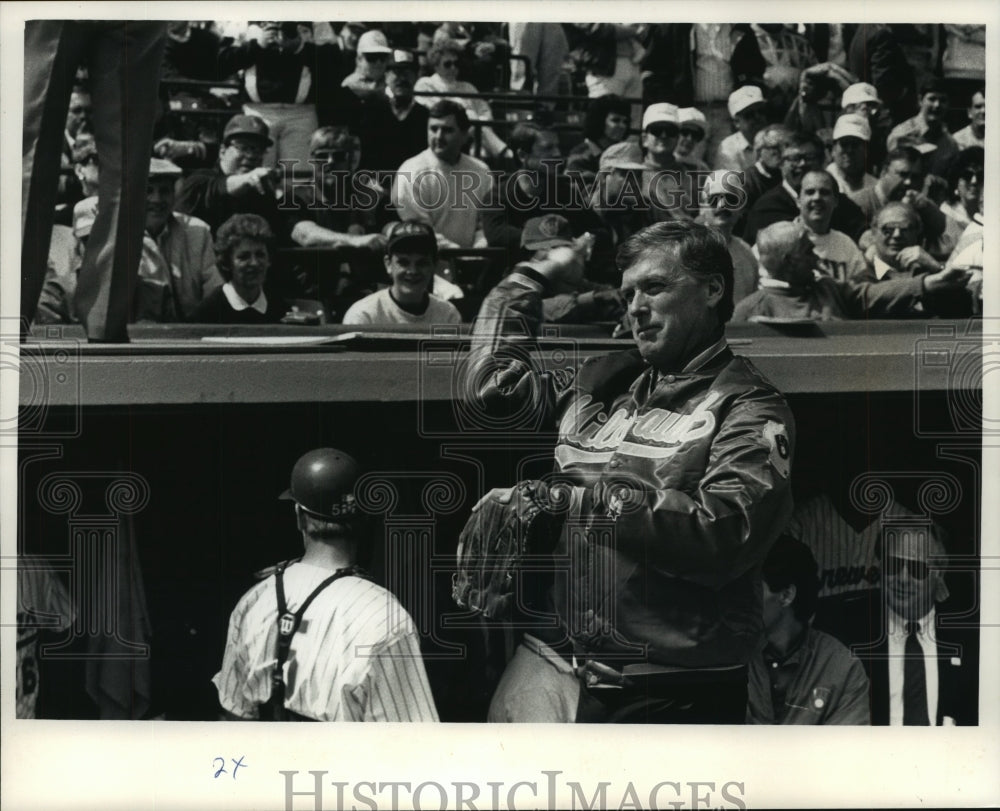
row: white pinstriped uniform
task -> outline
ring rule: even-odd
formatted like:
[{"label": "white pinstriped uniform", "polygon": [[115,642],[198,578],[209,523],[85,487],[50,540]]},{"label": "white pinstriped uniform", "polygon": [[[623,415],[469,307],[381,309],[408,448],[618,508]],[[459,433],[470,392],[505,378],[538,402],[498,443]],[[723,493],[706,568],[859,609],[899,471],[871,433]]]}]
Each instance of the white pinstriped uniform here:
[{"label": "white pinstriped uniform", "polygon": [[[798,504],[786,531],[806,544],[812,552],[817,562],[820,581],[819,598],[879,588],[881,579],[881,569],[878,559],[878,544],[883,516],[877,516],[866,526],[858,531],[842,516],[829,496],[822,494]],[[884,512],[889,516],[900,509],[894,503]]]},{"label": "white pinstriped uniform", "polygon": [[[389,591],[360,577],[346,576],[331,583],[312,601],[292,642],[284,674],[286,686],[285,707],[295,713],[320,721],[438,721],[437,715],[420,652],[418,637],[412,619]],[[213,678],[223,707],[233,715],[249,719],[259,718],[259,707],[270,699],[272,667],[276,659],[277,605],[275,576],[271,576],[254,586],[241,598],[231,616],[222,669]],[[284,588],[288,609],[293,612],[332,571],[297,561],[284,571]]]}]

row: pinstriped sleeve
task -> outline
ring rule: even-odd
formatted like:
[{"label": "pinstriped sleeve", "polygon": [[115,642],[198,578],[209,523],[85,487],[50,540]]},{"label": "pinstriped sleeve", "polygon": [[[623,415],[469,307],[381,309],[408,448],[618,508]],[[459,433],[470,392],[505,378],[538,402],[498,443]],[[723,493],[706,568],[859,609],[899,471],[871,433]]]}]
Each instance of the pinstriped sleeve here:
[{"label": "pinstriped sleeve", "polygon": [[248,701],[244,691],[249,675],[249,664],[246,646],[242,638],[245,605],[242,601],[233,612],[230,619],[226,648],[221,669],[212,679],[218,691],[220,704],[227,711],[244,719],[254,719],[258,717],[259,708],[253,703]]},{"label": "pinstriped sleeve", "polygon": [[396,638],[378,649],[372,659],[368,674],[368,701],[363,721],[410,722],[435,722],[439,720],[427,678],[417,638],[414,634],[407,634]]}]

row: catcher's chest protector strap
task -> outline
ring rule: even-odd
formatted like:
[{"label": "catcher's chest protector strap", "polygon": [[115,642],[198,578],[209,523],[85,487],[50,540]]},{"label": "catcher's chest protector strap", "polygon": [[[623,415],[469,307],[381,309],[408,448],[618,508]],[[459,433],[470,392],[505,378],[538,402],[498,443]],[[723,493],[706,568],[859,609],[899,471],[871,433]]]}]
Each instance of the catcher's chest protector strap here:
[{"label": "catcher's chest protector strap", "polygon": [[345,576],[354,576],[370,579],[369,575],[356,565],[340,569],[325,579],[312,591],[295,612],[288,611],[283,585],[283,572],[292,561],[286,561],[278,564],[275,571],[278,618],[277,656],[272,673],[272,689],[270,699],[263,707],[270,709],[270,714],[273,720],[309,720],[288,710],[284,706],[286,687],[283,676],[284,666],[289,656],[292,638],[299,628],[304,614],[315,598],[332,583]]}]

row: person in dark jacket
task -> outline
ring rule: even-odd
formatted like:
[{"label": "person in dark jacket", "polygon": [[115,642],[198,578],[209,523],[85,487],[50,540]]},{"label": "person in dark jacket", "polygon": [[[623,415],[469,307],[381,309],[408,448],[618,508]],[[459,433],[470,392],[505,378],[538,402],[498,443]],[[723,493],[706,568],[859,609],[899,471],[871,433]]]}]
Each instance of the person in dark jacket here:
[{"label": "person in dark jacket", "polygon": [[280,322],[287,309],[284,303],[273,294],[269,296],[264,291],[273,250],[274,237],[266,221],[255,214],[237,214],[230,218],[219,228],[215,243],[217,267],[225,282],[201,301],[190,318],[192,323],[231,324],[263,324]]},{"label": "person in dark jacket", "polygon": [[[460,390],[492,416],[524,415],[514,430],[557,430],[554,474],[539,484],[560,506],[551,578],[523,591],[536,617],[500,681],[488,715],[493,721],[744,723],[747,703],[747,663],[762,641],[760,565],[791,512],[790,473],[795,441],[794,418],[783,397],[743,358],[734,356],[725,339],[725,325],[732,313],[732,263],[724,238],[713,229],[686,220],[659,223],[636,234],[619,248],[618,261],[635,347],[568,367],[563,357],[552,370],[528,366],[505,344],[506,329],[538,333],[543,296],[582,275],[582,257],[571,247],[554,248],[543,261],[520,265],[486,297],[477,320]],[[486,498],[509,499],[511,492],[499,489]]]},{"label": "person in dark jacket", "polygon": [[859,24],[849,46],[847,69],[861,81],[875,86],[879,97],[888,109],[894,123],[898,124],[917,113],[916,77],[913,68],[908,61],[904,52],[893,33],[891,24]]},{"label": "person in dark jacket", "polygon": [[[825,152],[822,142],[814,135],[803,133],[794,133],[784,144],[781,163],[782,183],[760,197],[749,212],[742,236],[747,243],[753,243],[759,230],[775,222],[795,219],[799,215],[798,195],[802,179],[808,172],[823,169]],[[867,227],[867,222],[859,207],[845,195],[838,192],[831,227],[844,233],[856,242]]]}]

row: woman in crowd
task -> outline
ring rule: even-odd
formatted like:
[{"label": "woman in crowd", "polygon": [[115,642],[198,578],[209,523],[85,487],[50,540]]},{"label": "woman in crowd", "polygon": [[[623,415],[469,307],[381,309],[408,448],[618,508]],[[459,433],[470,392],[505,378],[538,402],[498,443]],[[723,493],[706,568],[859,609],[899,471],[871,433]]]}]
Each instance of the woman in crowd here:
[{"label": "woman in crowd", "polygon": [[567,169],[580,171],[589,179],[598,173],[600,155],[609,147],[626,140],[628,136],[630,117],[630,105],[621,97],[613,94],[609,94],[595,99],[589,104],[584,121],[584,131],[585,139],[571,150],[567,158]]},{"label": "woman in crowd", "polygon": [[[414,92],[478,94],[477,88],[470,82],[459,80],[459,65],[463,52],[462,42],[451,39],[447,39],[435,43],[428,55],[428,62],[435,72],[431,75],[419,78],[414,85]],[[492,119],[492,112],[488,103],[481,98],[455,97],[453,100],[465,108],[470,119],[474,121],[488,121]],[[497,158],[507,150],[507,144],[488,126],[481,126],[481,144],[486,157]],[[427,107],[432,107],[442,96],[416,96],[416,100]]]},{"label": "woman in crowd", "polygon": [[940,205],[941,211],[946,215],[947,221],[943,242],[950,247],[955,246],[967,226],[973,221],[973,217],[982,209],[985,152],[982,147],[971,147],[961,151],[953,162],[948,173],[949,199]]},{"label": "woman in crowd", "polygon": [[220,226],[215,239],[217,267],[225,282],[202,301],[191,318],[194,323],[249,324],[279,323],[286,311],[286,306],[277,296],[265,294],[264,288],[271,263],[274,237],[266,221],[256,214],[235,214]]}]

